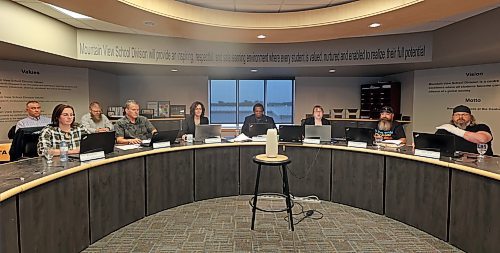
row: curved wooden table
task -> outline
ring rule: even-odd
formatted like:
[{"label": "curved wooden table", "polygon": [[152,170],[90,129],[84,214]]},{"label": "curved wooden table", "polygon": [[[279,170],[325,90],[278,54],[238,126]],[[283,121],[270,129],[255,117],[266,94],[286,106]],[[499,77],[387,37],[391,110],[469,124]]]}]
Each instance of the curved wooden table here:
[{"label": "curved wooden table", "polygon": [[[251,157],[265,152],[265,145],[257,143],[225,143],[181,146],[154,150],[146,149],[119,152],[104,160],[84,164],[74,161],[62,164],[56,158],[52,167],[48,167],[41,157],[0,166],[0,252],[78,252],[117,229],[151,214],[180,205],[217,197],[253,194],[256,172]],[[335,145],[308,145],[280,144],[280,153],[288,156],[293,162],[289,166],[290,175],[289,180],[291,192],[297,196],[316,195],[323,200],[336,202],[371,211],[406,223],[469,252],[496,252],[500,247],[500,220],[498,216],[500,208],[500,158],[489,158],[479,163],[436,160],[413,156],[411,150],[402,152],[352,148]],[[281,178],[278,171],[262,169],[263,176],[259,187],[262,191],[281,192]]]}]

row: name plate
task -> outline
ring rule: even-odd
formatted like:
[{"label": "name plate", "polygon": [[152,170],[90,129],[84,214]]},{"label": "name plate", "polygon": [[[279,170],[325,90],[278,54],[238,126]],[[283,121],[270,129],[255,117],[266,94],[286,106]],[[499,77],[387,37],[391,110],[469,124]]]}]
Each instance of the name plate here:
[{"label": "name plate", "polygon": [[152,146],[154,148],[152,149],[161,148],[170,147],[171,145],[170,146],[170,141],[165,141],[167,142],[154,142]]},{"label": "name plate", "polygon": [[365,142],[349,141],[348,141],[347,145],[348,147],[363,148],[367,148],[367,143]]},{"label": "name plate", "polygon": [[303,143],[310,144],[320,144],[320,139],[305,138],[304,140],[303,138]]},{"label": "name plate", "polygon": [[103,159],[105,158],[105,154],[104,151],[96,151],[98,152],[93,152],[89,153],[81,154],[79,156],[81,162],[85,162],[87,161],[99,159]]},{"label": "name plate", "polygon": [[251,138],[252,142],[265,142],[267,141],[266,136],[255,136]]},{"label": "name plate", "polygon": [[427,150],[417,149],[415,149],[414,154],[414,155],[419,156],[431,158],[438,159],[440,158],[440,152]]},{"label": "name plate", "polygon": [[219,137],[215,138],[208,138],[203,141],[207,144],[216,143],[221,143],[222,141],[223,140]]}]

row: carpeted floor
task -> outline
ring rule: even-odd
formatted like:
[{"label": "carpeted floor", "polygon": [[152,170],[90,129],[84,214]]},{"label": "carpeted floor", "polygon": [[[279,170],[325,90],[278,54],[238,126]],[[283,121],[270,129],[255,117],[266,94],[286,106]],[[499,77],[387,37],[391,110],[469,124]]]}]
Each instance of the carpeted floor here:
[{"label": "carpeted floor", "polygon": [[[463,252],[456,248],[419,230],[381,215],[343,205],[327,202],[300,202],[305,210],[314,209],[324,214],[322,220],[320,213],[314,212],[311,218],[306,218],[296,226],[294,232],[289,232],[287,221],[283,220],[287,213],[269,213],[257,212],[255,230],[251,232],[251,208],[248,203],[250,196],[238,196],[207,200],[181,206],[152,215],[118,230],[90,246],[85,252],[243,252]],[[259,199],[258,207],[279,209],[284,207],[284,199]],[[301,209],[297,203],[294,208],[294,213],[299,213]],[[295,222],[305,215],[301,214],[294,216]]]}]

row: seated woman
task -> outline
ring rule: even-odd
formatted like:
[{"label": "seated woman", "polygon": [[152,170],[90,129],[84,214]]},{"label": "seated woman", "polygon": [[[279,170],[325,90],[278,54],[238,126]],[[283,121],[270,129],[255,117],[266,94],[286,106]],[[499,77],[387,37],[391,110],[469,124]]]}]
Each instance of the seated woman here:
[{"label": "seated woman", "polygon": [[186,135],[189,134],[195,134],[195,127],[196,125],[200,125],[209,124],[209,122],[208,118],[204,116],[205,112],[205,108],[203,104],[198,101],[194,101],[190,107],[190,115],[186,115],[185,119],[183,123],[182,138],[184,140],[186,140]]},{"label": "seated woman", "polygon": [[305,120],[302,124],[302,126],[307,125],[320,125],[318,126],[325,125],[330,125],[330,123],[327,119],[323,118],[324,112],[323,108],[319,105],[315,105],[313,108],[313,117],[310,117],[306,119]]},{"label": "seated woman", "polygon": [[40,155],[44,150],[48,150],[55,155],[60,155],[60,145],[63,140],[68,144],[68,154],[77,154],[80,150],[80,142],[82,134],[90,133],[86,128],[75,122],[75,116],[73,107],[71,105],[63,104],[59,104],[54,108],[51,119],[51,124],[44,128],[41,132],[37,146],[38,152]]}]

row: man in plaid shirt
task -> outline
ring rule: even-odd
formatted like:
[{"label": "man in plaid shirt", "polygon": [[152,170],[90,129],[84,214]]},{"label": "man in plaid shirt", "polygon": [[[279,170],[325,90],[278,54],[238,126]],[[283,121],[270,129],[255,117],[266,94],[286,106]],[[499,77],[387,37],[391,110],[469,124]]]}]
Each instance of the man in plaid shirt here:
[{"label": "man in plaid shirt", "polygon": [[143,140],[150,139],[155,132],[157,132],[156,128],[153,126],[147,118],[143,116],[139,116],[139,105],[133,100],[128,100],[125,105],[125,111],[126,115],[122,118],[117,121],[115,125],[116,139],[118,144],[140,144]]}]

